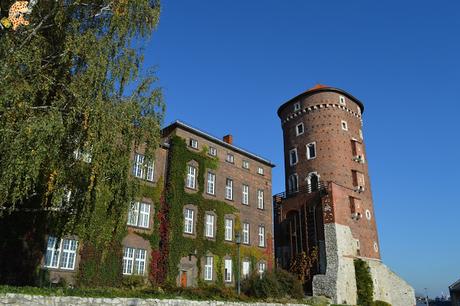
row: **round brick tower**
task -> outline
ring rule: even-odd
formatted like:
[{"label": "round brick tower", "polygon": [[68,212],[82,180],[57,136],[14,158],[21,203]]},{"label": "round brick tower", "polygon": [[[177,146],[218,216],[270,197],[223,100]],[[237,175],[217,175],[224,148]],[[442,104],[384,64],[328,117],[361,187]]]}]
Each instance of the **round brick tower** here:
[{"label": "round brick tower", "polygon": [[326,185],[333,189],[331,193],[331,199],[334,203],[333,216],[329,218],[325,217],[324,223],[334,223],[349,227],[357,250],[357,256],[380,259],[380,255],[366,155],[362,131],[362,115],[364,107],[362,103],[350,94],[340,89],[322,85],[318,85],[313,88],[299,95],[285,103],[277,110],[282,123],[284,142],[286,191],[289,196],[294,197],[303,192],[313,192]]}]

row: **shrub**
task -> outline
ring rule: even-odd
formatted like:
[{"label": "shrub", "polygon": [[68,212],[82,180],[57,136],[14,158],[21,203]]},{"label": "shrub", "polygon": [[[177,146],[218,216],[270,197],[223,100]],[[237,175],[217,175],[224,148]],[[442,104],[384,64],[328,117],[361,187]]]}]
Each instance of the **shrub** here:
[{"label": "shrub", "polygon": [[377,300],[373,302],[372,306],[393,306],[389,303],[384,301],[378,300]]},{"label": "shrub", "polygon": [[144,287],[146,282],[145,278],[143,276],[137,275],[131,275],[129,276],[124,276],[122,279],[122,286],[126,288],[132,289]]},{"label": "shrub", "polygon": [[256,272],[252,273],[250,277],[242,282],[242,292],[248,296],[259,298],[276,298],[293,297],[297,299],[304,297],[302,286],[300,282],[295,276],[285,270],[277,269],[277,270],[264,273],[262,277]]},{"label": "shrub", "polygon": [[368,264],[364,261],[360,259],[355,259],[354,261],[356,282],[357,290],[357,304],[363,306],[373,306],[373,282],[371,277],[370,270]]}]

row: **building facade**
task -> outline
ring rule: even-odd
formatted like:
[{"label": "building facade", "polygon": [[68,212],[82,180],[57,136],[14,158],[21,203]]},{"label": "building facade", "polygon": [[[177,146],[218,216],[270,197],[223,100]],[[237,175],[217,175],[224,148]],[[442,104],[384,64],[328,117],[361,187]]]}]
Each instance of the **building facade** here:
[{"label": "building facade", "polygon": [[[267,160],[233,145],[232,136],[228,135],[221,140],[182,122],[177,121],[162,130],[162,146],[156,150],[154,162],[147,162],[141,149],[132,153],[132,178],[142,181],[145,192],[134,198],[128,210],[126,223],[127,234],[122,241],[122,274],[127,277],[138,276],[158,282],[170,281],[184,287],[194,287],[200,281],[212,283],[217,282],[230,286],[235,284],[238,271],[243,279],[253,272],[262,273],[272,267],[274,259],[272,226],[271,169],[274,165]],[[51,280],[55,282],[63,279],[73,284],[80,265],[80,252],[86,243],[72,235],[59,240],[50,235],[42,265],[49,271]],[[240,248],[240,259],[236,256]]]},{"label": "building facade", "polygon": [[307,284],[306,289],[315,295],[325,295],[339,303],[356,304],[356,283],[354,279],[354,258],[360,258],[367,261],[373,274],[375,293],[375,299],[385,300],[395,305],[415,305],[414,290],[386,268],[380,261],[380,252],[371,192],[362,126],[363,104],[350,94],[340,89],[318,85],[285,103],[277,110],[282,124],[284,144],[286,192],[274,196],[275,214],[275,245],[277,262],[282,267],[288,269],[297,255],[302,253],[313,254],[315,249],[318,253],[317,259],[310,272],[313,276]]}]

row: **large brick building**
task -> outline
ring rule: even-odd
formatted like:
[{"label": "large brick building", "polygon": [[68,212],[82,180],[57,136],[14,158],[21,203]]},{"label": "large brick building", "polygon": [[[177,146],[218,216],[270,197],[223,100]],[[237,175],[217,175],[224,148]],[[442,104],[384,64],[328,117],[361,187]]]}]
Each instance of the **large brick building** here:
[{"label": "large brick building", "polygon": [[[220,281],[229,286],[235,285],[238,259],[236,257],[237,239],[241,244],[240,269],[242,277],[246,277],[253,270],[261,273],[272,266],[274,257],[273,248],[271,182],[271,169],[274,165],[269,161],[232,144],[232,135],[227,135],[221,140],[182,122],[177,121],[162,130],[162,146],[156,150],[155,162],[146,164],[143,151],[132,152],[132,176],[143,182],[144,186],[152,189],[161,188],[167,201],[171,199],[169,216],[166,226],[178,225],[179,229],[168,229],[167,241],[161,241],[159,245],[170,245],[168,253],[162,253],[146,237],[153,234],[161,228],[159,214],[162,204],[151,197],[143,196],[133,199],[126,222],[128,232],[123,241],[122,274],[148,276],[154,273],[148,269],[155,266],[162,256],[170,256],[165,260],[165,265],[172,265],[164,273],[173,273],[176,284],[185,287],[196,286],[199,279],[206,282]],[[43,265],[50,273],[50,278],[56,281],[63,278],[70,282],[74,282],[81,258],[79,252],[85,243],[74,236],[66,237],[56,243],[56,238],[49,235],[47,251],[43,259]],[[173,181],[174,174],[172,169],[181,168],[181,182]],[[213,167],[202,169],[202,160],[213,161]],[[179,147],[186,150],[179,154],[183,157],[174,159],[172,151],[179,152]],[[180,201],[173,202],[177,194],[182,196]],[[180,159],[185,164],[173,165]],[[152,259],[153,254],[159,254],[158,258]],[[180,186],[183,190],[174,190]],[[180,214],[174,215],[174,210]]]},{"label": "large brick building", "polygon": [[317,86],[295,97],[282,105],[277,111],[282,124],[284,144],[286,192],[274,196],[275,214],[275,247],[278,264],[287,269],[298,253],[312,254],[314,249],[318,250],[318,259],[311,272],[313,276],[307,286],[307,290],[316,295],[325,295],[331,297],[337,303],[356,304],[356,286],[353,259],[358,258],[366,259],[373,275],[376,299],[389,301],[394,305],[415,305],[413,289],[386,268],[380,261],[380,253],[362,128],[363,103],[344,90],[321,85]]}]

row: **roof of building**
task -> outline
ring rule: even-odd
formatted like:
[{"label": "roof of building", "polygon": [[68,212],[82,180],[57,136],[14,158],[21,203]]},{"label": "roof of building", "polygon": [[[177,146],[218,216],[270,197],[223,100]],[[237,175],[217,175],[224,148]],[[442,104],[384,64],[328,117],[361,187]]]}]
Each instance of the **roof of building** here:
[{"label": "roof of building", "polygon": [[301,98],[302,97],[309,96],[317,93],[324,92],[335,92],[346,96],[351,99],[356,103],[358,104],[361,109],[361,113],[365,112],[364,111],[364,107],[363,103],[352,95],[342,89],[336,88],[321,84],[318,84],[304,92],[289,100],[283,104],[279,107],[277,113],[279,117],[281,112],[288,104],[289,104],[293,101]]},{"label": "roof of building", "polygon": [[208,140],[216,143],[222,146],[237,152],[241,154],[256,160],[271,167],[275,167],[275,165],[269,160],[259,156],[244,149],[228,143],[210,134],[192,126],[181,121],[177,120],[162,129],[162,134],[167,134],[171,130],[177,127],[179,127],[190,132],[200,136]]},{"label": "roof of building", "polygon": [[460,279],[458,280],[451,285],[449,287],[450,290],[453,291],[460,291]]}]

